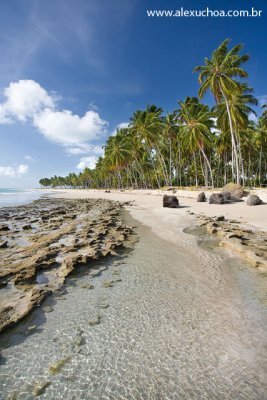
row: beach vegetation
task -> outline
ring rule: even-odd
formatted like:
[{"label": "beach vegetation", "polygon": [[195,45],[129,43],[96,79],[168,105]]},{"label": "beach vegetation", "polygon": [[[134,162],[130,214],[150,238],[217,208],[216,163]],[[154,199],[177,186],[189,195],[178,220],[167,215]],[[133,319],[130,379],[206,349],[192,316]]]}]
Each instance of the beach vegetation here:
[{"label": "beach vegetation", "polygon": [[[198,97],[189,97],[178,101],[178,107],[171,112],[165,113],[162,108],[155,105],[148,105],[144,110],[136,110],[129,119],[128,127],[118,129],[115,134],[108,138],[103,148],[103,156],[99,157],[94,169],[86,168],[79,174],[71,173],[65,177],[58,176],[42,178],[39,183],[43,187],[117,189],[131,188],[136,189],[140,188],[147,189],[167,187],[221,187],[231,182],[245,186],[258,186],[267,185],[267,105],[263,104],[261,115],[257,115],[255,109],[258,103],[253,90],[247,82],[248,74],[244,67],[249,60],[249,55],[243,54],[241,43],[230,48],[230,40],[226,39],[212,53],[210,58],[204,57],[204,64],[193,68],[197,73],[200,86]],[[214,105],[208,105],[202,102],[203,97],[209,90],[214,99]]]}]

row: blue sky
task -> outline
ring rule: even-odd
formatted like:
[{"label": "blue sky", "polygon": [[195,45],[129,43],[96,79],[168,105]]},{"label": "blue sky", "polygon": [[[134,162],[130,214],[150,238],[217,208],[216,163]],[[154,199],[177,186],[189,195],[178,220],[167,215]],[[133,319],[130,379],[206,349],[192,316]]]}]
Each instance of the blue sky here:
[{"label": "blue sky", "polygon": [[[0,187],[36,187],[41,177],[79,172],[85,165],[93,166],[95,160],[101,152],[101,146],[118,125],[127,121],[135,109],[144,107],[148,104],[155,104],[170,112],[176,107],[178,99],[183,99],[188,95],[196,95],[199,87],[196,74],[192,74],[192,69],[203,62],[205,56],[209,57],[211,52],[225,38],[230,37],[233,44],[244,42],[244,51],[252,57],[246,67],[249,73],[249,84],[254,87],[256,96],[263,99],[267,97],[266,79],[267,49],[267,4],[265,0],[61,0],[2,0],[0,7]],[[204,8],[208,6],[213,9],[244,9],[252,7],[263,10],[262,18],[183,18],[147,18],[146,9]],[[207,94],[205,101],[212,105],[212,97]]]}]

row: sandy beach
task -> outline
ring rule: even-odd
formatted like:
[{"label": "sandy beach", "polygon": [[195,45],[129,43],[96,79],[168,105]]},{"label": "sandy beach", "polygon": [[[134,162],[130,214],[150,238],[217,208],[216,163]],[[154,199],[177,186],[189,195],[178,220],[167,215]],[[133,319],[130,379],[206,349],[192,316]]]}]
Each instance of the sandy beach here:
[{"label": "sandy beach", "polygon": [[[253,268],[235,253],[218,248],[216,235],[200,235],[195,229],[199,213],[242,221],[236,225],[264,232],[265,204],[251,208],[244,203],[213,205],[205,203],[196,203],[196,192],[189,198],[178,193],[181,208],[171,209],[162,207],[162,192],[136,192],[68,190],[54,190],[47,200],[42,200],[46,206],[59,198],[55,212],[49,212],[48,222],[55,227],[55,214],[67,199],[78,201],[79,207],[85,207],[82,201],[103,199],[124,202],[123,225],[132,226],[138,241],[117,255],[92,261],[81,268],[73,268],[60,287],[16,326],[4,333],[1,339],[1,376],[0,383],[4,386],[3,399],[49,399],[54,398],[68,400],[84,398],[90,400],[109,399],[133,400],[180,399],[245,399],[254,400],[263,399],[267,393],[266,382],[267,373],[266,356],[266,275],[258,268]],[[84,223],[83,233],[90,232],[95,224],[99,235],[98,218],[83,215],[76,226],[76,231]],[[99,202],[101,225],[105,230],[110,210],[117,206],[112,203],[105,209],[105,203]],[[102,250],[102,238],[99,237],[97,248]],[[77,211],[71,203],[70,217]],[[121,223],[116,218],[116,226],[120,233]],[[73,258],[76,249],[72,246],[72,254]],[[19,388],[17,384],[18,376],[21,382]]]},{"label": "sandy beach", "polygon": [[[103,190],[56,189],[51,192],[53,192],[53,196],[65,198],[90,198],[94,199],[98,198],[107,199],[118,201],[134,201],[134,207],[129,208],[131,215],[150,227],[155,233],[168,240],[175,241],[175,231],[181,227],[181,222],[184,218],[194,220],[193,216],[188,216],[188,211],[198,214],[204,214],[208,216],[213,216],[224,215],[226,218],[238,220],[242,223],[257,229],[267,231],[267,204],[252,207],[246,205],[246,201],[235,203],[218,205],[214,204],[209,205],[208,202],[201,203],[195,202],[200,191],[181,190],[176,191],[175,195],[180,201],[181,208],[177,209],[162,209],[162,198],[165,194],[169,195],[173,194],[169,191],[155,190],[126,190],[122,191],[116,190],[111,190],[111,193],[107,193]],[[267,189],[265,189],[251,191],[251,193],[259,195],[263,202],[267,203]]]}]

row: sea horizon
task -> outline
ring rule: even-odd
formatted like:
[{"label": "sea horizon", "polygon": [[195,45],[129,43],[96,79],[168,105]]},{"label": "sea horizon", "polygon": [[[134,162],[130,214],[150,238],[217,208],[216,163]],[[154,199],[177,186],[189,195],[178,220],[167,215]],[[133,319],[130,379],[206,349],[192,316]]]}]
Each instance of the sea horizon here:
[{"label": "sea horizon", "polygon": [[[44,191],[39,191],[38,188],[14,188],[0,187],[0,208],[5,207],[11,207],[26,204],[28,204],[35,200],[37,200],[42,196],[44,195]],[[50,190],[46,190],[45,193],[49,191]]]}]

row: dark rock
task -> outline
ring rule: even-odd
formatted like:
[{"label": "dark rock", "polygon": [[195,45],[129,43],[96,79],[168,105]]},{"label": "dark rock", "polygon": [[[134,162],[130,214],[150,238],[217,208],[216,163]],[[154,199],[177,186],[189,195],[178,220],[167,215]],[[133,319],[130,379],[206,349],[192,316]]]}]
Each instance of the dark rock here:
[{"label": "dark rock", "polygon": [[224,204],[224,198],[222,194],[220,193],[213,193],[209,198],[209,204]]},{"label": "dark rock", "polygon": [[176,196],[172,196],[164,195],[163,198],[163,207],[172,208],[178,208],[179,206],[179,201]]},{"label": "dark rock", "polygon": [[0,248],[8,248],[8,241],[4,240],[5,241],[0,241]]},{"label": "dark rock", "polygon": [[8,225],[2,224],[0,226],[0,231],[10,231],[10,229]]},{"label": "dark rock", "polygon": [[228,201],[230,201],[232,196],[231,194],[232,193],[228,191],[224,191],[221,193],[225,202]]},{"label": "dark rock", "polygon": [[221,194],[223,195],[225,203],[226,202],[239,202],[243,201],[240,196],[237,196],[233,194],[232,193],[227,191],[223,191]]},{"label": "dark rock", "polygon": [[30,230],[32,228],[31,225],[24,225],[23,228],[23,230]]},{"label": "dark rock", "polygon": [[223,216],[219,216],[215,218],[215,221],[225,221],[225,217]]},{"label": "dark rock", "polygon": [[260,205],[262,204],[262,200],[256,195],[250,194],[247,200],[247,205],[251,206]]},{"label": "dark rock", "polygon": [[240,202],[244,201],[240,198],[232,195],[231,197],[231,201],[234,202]]},{"label": "dark rock", "polygon": [[206,196],[204,192],[200,192],[202,193],[199,193],[197,198],[197,202],[205,202],[206,200]]}]

